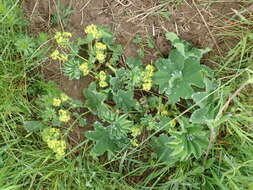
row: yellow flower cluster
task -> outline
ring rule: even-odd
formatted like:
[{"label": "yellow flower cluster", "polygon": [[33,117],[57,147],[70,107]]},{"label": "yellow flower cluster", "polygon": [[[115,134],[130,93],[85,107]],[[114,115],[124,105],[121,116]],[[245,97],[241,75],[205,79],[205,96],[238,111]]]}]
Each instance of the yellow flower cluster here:
[{"label": "yellow flower cluster", "polygon": [[138,139],[132,139],[131,142],[132,145],[136,147],[140,145],[139,144],[137,140]]},{"label": "yellow flower cluster", "polygon": [[58,107],[62,104],[61,103],[66,101],[70,98],[65,94],[63,92],[60,96],[60,98],[54,98],[52,102],[52,104],[54,107]]},{"label": "yellow flower cluster", "polygon": [[96,54],[96,58],[100,63],[104,62],[106,57],[105,53],[106,47],[107,49],[106,45],[100,42],[96,42],[95,44]]},{"label": "yellow flower cluster", "polygon": [[58,45],[64,47],[69,43],[69,40],[72,36],[72,34],[68,32],[56,32],[55,36],[54,37]]},{"label": "yellow flower cluster", "polygon": [[79,68],[82,72],[84,76],[88,75],[89,73],[89,67],[88,62],[85,62],[79,66]]},{"label": "yellow flower cluster", "polygon": [[85,29],[85,33],[88,34],[93,35],[91,36],[95,39],[97,39],[101,38],[102,34],[101,33],[98,29],[96,25],[92,24],[93,25],[88,25]]},{"label": "yellow flower cluster", "polygon": [[174,119],[170,121],[170,125],[171,127],[175,127],[177,123],[177,121],[178,120]]},{"label": "yellow flower cluster", "polygon": [[161,112],[160,112],[162,116],[168,116],[169,114],[169,113],[166,109],[162,109]]},{"label": "yellow flower cluster", "polygon": [[106,56],[103,51],[96,51],[96,59],[101,63],[103,63],[105,60]]},{"label": "yellow flower cluster", "polygon": [[69,100],[69,98],[66,94],[62,93],[60,96],[61,101],[64,102],[68,100]]},{"label": "yellow flower cluster", "polygon": [[53,150],[54,153],[55,151],[56,155],[56,159],[59,160],[64,157],[65,152],[66,148],[66,144],[65,141],[61,140],[51,140],[47,142],[49,148]]},{"label": "yellow flower cluster", "polygon": [[106,73],[104,71],[100,71],[99,76],[98,74],[99,86],[103,88],[108,86],[108,83],[106,81]]},{"label": "yellow flower cluster", "polygon": [[140,126],[136,126],[132,128],[131,131],[131,136],[136,137],[140,135],[142,131],[142,127]]},{"label": "yellow flower cluster", "polygon": [[136,126],[132,128],[131,131],[131,136],[134,138],[131,140],[131,144],[136,147],[139,146],[138,141],[136,138],[137,136],[141,135],[142,130],[142,126]]},{"label": "yellow flower cluster", "polygon": [[59,107],[61,104],[61,99],[57,98],[54,98],[53,101],[52,105],[56,107]]},{"label": "yellow flower cluster", "polygon": [[56,50],[52,52],[51,55],[50,55],[53,60],[57,60],[62,61],[64,62],[68,60],[68,56],[60,53],[58,50]]},{"label": "yellow flower cluster", "polygon": [[100,42],[96,42],[95,45],[96,50],[102,51],[100,50],[106,50],[106,45]]},{"label": "yellow flower cluster", "polygon": [[70,115],[66,110],[60,109],[59,112],[59,120],[63,122],[68,122],[70,119]]},{"label": "yellow flower cluster", "polygon": [[[54,38],[59,46],[64,47],[69,43],[69,38],[72,37],[72,34],[68,32],[56,32],[56,33],[54,37]],[[68,55],[60,53],[57,49],[53,51],[50,56],[53,60],[58,60],[64,62],[68,60]]]},{"label": "yellow flower cluster", "polygon": [[45,128],[42,132],[42,137],[43,141],[48,142],[50,140],[54,139],[58,139],[60,136],[60,130],[56,128]]},{"label": "yellow flower cluster", "polygon": [[[96,59],[101,63],[103,63],[105,61],[106,57],[105,51],[106,49],[106,45],[100,42],[96,42],[95,45],[96,55]],[[85,29],[85,33],[92,36],[94,39],[98,39],[102,37],[102,32],[100,31],[99,30],[97,26],[92,24],[93,25],[88,25]]]},{"label": "yellow flower cluster", "polygon": [[151,90],[152,86],[152,78],[154,74],[154,70],[155,70],[154,66],[150,65],[147,65],[144,72],[142,72],[143,82],[144,82],[143,85],[143,90],[147,91]]},{"label": "yellow flower cluster", "polygon": [[59,159],[63,158],[66,150],[66,142],[62,140],[58,140],[60,139],[60,130],[56,128],[45,128],[42,133],[42,137],[43,141],[47,143],[48,147],[56,154],[56,159],[60,160]]}]

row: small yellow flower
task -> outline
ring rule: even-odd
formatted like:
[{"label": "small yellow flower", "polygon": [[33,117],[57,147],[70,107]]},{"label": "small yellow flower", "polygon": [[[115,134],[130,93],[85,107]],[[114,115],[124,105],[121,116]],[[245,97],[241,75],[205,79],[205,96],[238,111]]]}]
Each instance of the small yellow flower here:
[{"label": "small yellow flower", "polygon": [[143,78],[143,90],[147,91],[151,90],[152,86],[152,78],[154,74],[154,70],[155,70],[154,66],[150,65],[147,65],[144,72],[141,73],[141,75]]},{"label": "small yellow flower", "polygon": [[154,66],[153,66],[149,64],[149,65],[146,66],[146,70],[149,71],[153,72],[155,70]]},{"label": "small yellow flower", "polygon": [[72,37],[72,34],[68,32],[56,32],[54,37],[56,41],[59,46],[64,46],[62,47],[67,46],[65,45],[69,42],[69,38]]},{"label": "small yellow flower", "polygon": [[96,42],[95,44],[95,48],[98,50],[106,50],[106,45],[100,42]]},{"label": "small yellow flower", "polygon": [[131,129],[131,135],[134,137],[136,137],[140,135],[142,131],[142,128],[139,126],[137,126]]},{"label": "small yellow flower", "polygon": [[98,75],[99,85],[99,86],[103,88],[108,86],[108,83],[106,81],[106,73],[104,71],[100,71]]},{"label": "small yellow flower", "polygon": [[88,25],[85,30],[85,33],[89,34],[93,36],[93,38],[98,39],[101,37],[101,33],[98,29],[97,26],[92,24],[93,25]]},{"label": "small yellow flower", "polygon": [[85,33],[90,34],[96,32],[97,32],[97,26],[93,24],[89,25],[88,25],[85,30]]},{"label": "small yellow flower", "polygon": [[68,55],[60,54],[59,59],[59,60],[64,62],[68,60]]},{"label": "small yellow flower", "polygon": [[55,39],[59,39],[61,36],[62,38],[62,36],[61,32],[56,32],[54,37]]},{"label": "small yellow flower", "polygon": [[61,34],[65,37],[71,38],[72,36],[73,35],[69,32],[64,32]]},{"label": "small yellow flower", "polygon": [[170,113],[166,110],[164,109],[162,111],[161,109],[161,114],[162,116],[166,116]]},{"label": "small yellow flower", "polygon": [[53,152],[56,153],[56,159],[58,160],[64,157],[65,152],[66,148],[66,142],[62,140],[49,140],[47,143],[49,148],[52,149]]},{"label": "small yellow flower", "polygon": [[103,88],[108,86],[108,83],[105,81],[100,81],[99,84],[99,86]]},{"label": "small yellow flower", "polygon": [[58,98],[54,98],[53,101],[52,105],[56,107],[59,107],[61,104],[61,100]]},{"label": "small yellow flower", "polygon": [[147,91],[151,90],[152,86],[152,82],[150,81],[148,82],[143,83],[143,90]]},{"label": "small yellow flower", "polygon": [[57,50],[54,51],[50,54],[52,55],[50,55],[53,60],[57,60],[57,59],[61,61],[63,61],[63,62],[68,60],[68,56],[63,54],[59,54],[61,53]]},{"label": "small yellow flower", "polygon": [[175,127],[177,123],[177,120],[175,119],[171,120],[170,123],[171,127]]},{"label": "small yellow flower", "polygon": [[53,60],[57,60],[59,58],[59,54],[60,54],[58,50],[56,50],[52,52],[51,55],[50,55]]},{"label": "small yellow flower", "polygon": [[68,100],[70,98],[65,94],[63,93],[59,96],[61,97],[61,101],[64,102]]},{"label": "small yellow flower", "polygon": [[105,61],[106,55],[102,52],[98,51],[97,53],[96,51],[96,59],[101,63]]},{"label": "small yellow flower", "polygon": [[105,81],[106,79],[106,73],[104,71],[100,71],[99,74],[99,80],[101,81]]},{"label": "small yellow flower", "polygon": [[62,110],[59,110],[59,120],[63,122],[68,122],[70,120],[70,116],[68,112],[64,110],[60,109]]},{"label": "small yellow flower", "polygon": [[66,142],[62,140],[58,140],[60,139],[60,130],[56,128],[45,128],[42,133],[42,137],[43,141],[47,143],[48,147],[55,153],[56,159],[58,159],[58,160],[64,157],[66,148]]},{"label": "small yellow flower", "polygon": [[47,142],[48,141],[52,139],[58,139],[60,136],[60,130],[56,128],[45,128],[42,132],[42,137],[43,141]]},{"label": "small yellow flower", "polygon": [[132,145],[136,147],[139,146],[137,139],[132,139],[131,142]]},{"label": "small yellow flower", "polygon": [[85,62],[79,66],[79,68],[82,72],[84,76],[88,75],[89,73],[89,67],[88,62]]}]

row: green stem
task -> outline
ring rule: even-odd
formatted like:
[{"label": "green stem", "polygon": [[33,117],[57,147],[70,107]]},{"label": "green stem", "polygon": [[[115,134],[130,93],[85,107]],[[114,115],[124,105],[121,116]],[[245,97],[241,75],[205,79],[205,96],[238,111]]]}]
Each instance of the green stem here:
[{"label": "green stem", "polygon": [[110,69],[115,73],[116,73],[116,69],[108,63],[108,64],[105,65]]}]

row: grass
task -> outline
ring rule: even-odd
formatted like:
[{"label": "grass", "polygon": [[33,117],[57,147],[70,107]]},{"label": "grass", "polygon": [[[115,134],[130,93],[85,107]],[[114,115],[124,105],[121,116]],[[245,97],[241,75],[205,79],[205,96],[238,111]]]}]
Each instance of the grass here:
[{"label": "grass", "polygon": [[[39,136],[33,133],[28,133],[23,127],[23,121],[32,117],[34,108],[33,99],[46,91],[50,88],[39,72],[38,66],[44,61],[44,52],[40,47],[41,43],[35,38],[28,36],[26,23],[19,5],[13,1],[0,1],[0,18],[1,22],[0,53],[0,134],[0,190],[32,190],[53,189],[57,190],[74,189],[78,190],[91,189],[102,190],[106,189],[111,190],[151,189],[158,190],[168,189],[177,190],[196,189],[213,190],[217,189],[226,190],[248,190],[253,189],[252,177],[253,173],[253,143],[252,118],[253,112],[252,85],[247,85],[236,95],[224,112],[218,126],[216,141],[209,154],[207,162],[204,166],[202,160],[195,160],[179,163],[174,167],[164,166],[158,163],[152,158],[146,158],[145,152],[149,150],[145,145],[128,153],[122,152],[109,161],[95,160],[86,155],[90,145],[86,140],[71,149],[66,159],[59,161],[55,161],[46,145]],[[221,35],[237,39],[237,43],[224,58],[210,57],[210,61],[215,65],[216,75],[221,81],[223,105],[232,94],[252,76],[252,50],[253,46],[251,29],[253,25],[251,18],[236,21],[236,27],[231,27]]]}]

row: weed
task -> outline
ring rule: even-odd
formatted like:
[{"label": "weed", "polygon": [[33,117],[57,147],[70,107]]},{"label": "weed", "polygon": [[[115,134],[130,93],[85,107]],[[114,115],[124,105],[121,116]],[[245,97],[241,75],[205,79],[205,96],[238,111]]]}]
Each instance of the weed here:
[{"label": "weed", "polygon": [[51,22],[53,25],[60,24],[63,26],[66,26],[70,21],[70,17],[69,19],[70,15],[75,11],[72,8],[72,1],[67,5],[69,6],[65,6],[58,0],[56,6],[56,12],[52,15],[51,20]]}]

